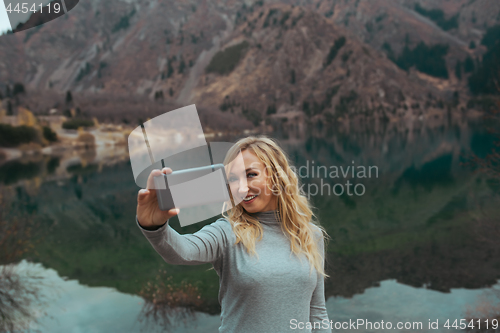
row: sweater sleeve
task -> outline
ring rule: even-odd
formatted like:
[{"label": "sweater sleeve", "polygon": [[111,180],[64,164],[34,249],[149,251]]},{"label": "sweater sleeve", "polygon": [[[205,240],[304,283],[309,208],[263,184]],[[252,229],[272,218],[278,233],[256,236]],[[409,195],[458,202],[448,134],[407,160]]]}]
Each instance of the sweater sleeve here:
[{"label": "sweater sleeve", "polygon": [[168,221],[163,226],[156,230],[152,231],[142,228],[136,218],[136,222],[141,231],[153,247],[167,263],[178,265],[194,265],[215,262],[222,254],[223,250],[227,245],[227,229],[230,225],[226,220],[220,219],[213,223],[205,226],[196,233],[182,235],[177,232],[169,225]]},{"label": "sweater sleeve", "polygon": [[[318,273],[317,284],[312,296],[310,306],[310,321],[313,326],[312,332],[331,332],[330,324],[328,314],[326,309],[325,296],[324,281],[324,277]],[[319,251],[323,258],[323,264],[325,259],[324,243],[322,234],[320,234],[318,245]],[[317,321],[319,324],[314,325]],[[321,328],[316,328],[319,326]]]}]

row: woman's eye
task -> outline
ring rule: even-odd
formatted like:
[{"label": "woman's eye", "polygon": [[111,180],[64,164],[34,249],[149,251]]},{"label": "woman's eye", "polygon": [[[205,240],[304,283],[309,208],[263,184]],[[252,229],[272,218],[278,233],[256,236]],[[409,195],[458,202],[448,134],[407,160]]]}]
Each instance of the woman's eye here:
[{"label": "woman's eye", "polygon": [[230,177],[229,180],[229,182],[233,182],[238,181],[238,178],[234,177]]},{"label": "woman's eye", "polygon": [[247,177],[252,178],[258,175],[255,173],[249,173],[247,176]]}]

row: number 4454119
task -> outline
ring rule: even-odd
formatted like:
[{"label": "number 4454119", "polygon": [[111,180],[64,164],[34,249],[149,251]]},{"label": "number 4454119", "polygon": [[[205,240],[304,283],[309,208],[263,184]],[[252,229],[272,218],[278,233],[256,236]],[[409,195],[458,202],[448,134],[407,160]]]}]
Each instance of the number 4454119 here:
[{"label": "number 4454119", "polygon": [[467,323],[468,322],[464,319],[460,319],[460,321],[457,319],[452,322],[449,318],[444,325],[445,328],[449,329],[453,328],[458,329],[464,329],[469,328],[474,329],[476,325],[477,329],[479,329],[484,328],[482,329],[487,329],[491,328],[496,329],[499,327],[499,323],[497,319],[491,319],[493,320],[485,319],[481,319],[471,320]]},{"label": "number 4454119", "polygon": [[[12,8],[12,3],[8,3],[10,4],[6,7],[6,11],[9,13],[15,12],[20,13],[36,12],[38,7],[40,8],[40,12],[43,13],[44,8],[43,4],[38,4],[40,5],[33,4],[30,8],[28,3],[24,3],[20,4],[18,2],[14,8]],[[51,5],[52,4],[47,4],[45,11],[51,14],[51,10],[55,13],[59,13],[61,9],[60,5],[59,3],[55,3],[54,5],[53,3],[53,9],[51,9]]]}]

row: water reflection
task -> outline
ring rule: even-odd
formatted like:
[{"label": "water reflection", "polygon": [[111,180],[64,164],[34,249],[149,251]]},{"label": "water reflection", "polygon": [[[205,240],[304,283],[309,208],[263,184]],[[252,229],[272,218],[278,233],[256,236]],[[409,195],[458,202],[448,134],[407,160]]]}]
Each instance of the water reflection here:
[{"label": "water reflection", "polygon": [[[399,283],[394,280],[385,280],[374,286],[366,289],[363,293],[348,298],[340,296],[328,298],[326,304],[329,317],[334,323],[361,319],[372,323],[381,321],[394,323],[401,322],[422,322],[422,328],[419,332],[436,332],[451,331],[442,328],[447,319],[471,318],[470,314],[500,306],[500,298],[491,297],[500,291],[500,283],[483,290],[451,289],[449,293],[443,293],[424,288],[416,288]],[[23,261],[17,266],[20,272],[30,270],[43,278],[46,284],[58,286],[60,292],[54,293],[52,289],[42,291],[50,300],[45,309],[52,316],[46,316],[34,310],[39,322],[31,325],[29,333],[37,329],[48,332],[166,332],[165,328],[153,322],[146,324],[140,321],[141,311],[145,303],[140,297],[122,293],[110,288],[84,286],[76,281],[61,278],[54,270],[44,268],[39,264],[34,264]],[[191,333],[195,332],[216,333],[220,324],[219,316],[195,312],[195,316],[185,326],[178,322],[167,331],[174,333]],[[428,321],[439,321],[441,330],[428,330]],[[363,327],[351,331],[364,332],[374,331]],[[383,332],[401,331],[400,330],[376,330]]]},{"label": "water reflection", "polygon": [[[314,195],[312,199],[321,222],[332,237],[328,250],[326,297],[352,299],[384,281],[390,280],[426,291],[449,292],[455,288],[479,289],[493,286],[500,276],[500,246],[497,233],[500,202],[500,187],[497,180],[487,175],[473,173],[461,164],[471,154],[483,154],[482,147],[492,147],[491,138],[482,129],[463,122],[457,122],[447,126],[427,126],[417,123],[408,128],[380,124],[359,129],[327,126],[310,133],[305,128],[281,136],[280,141],[297,168],[313,161],[318,166],[375,165],[379,171],[379,177],[354,179],[365,186],[367,192],[361,196]],[[56,162],[43,161],[39,172],[27,181],[4,181],[1,189],[11,200],[12,207],[18,206],[39,223],[36,250],[22,256],[54,269],[61,275],[93,287],[111,287],[121,292],[137,295],[165,264],[144,239],[134,222],[137,188],[134,182],[127,154],[88,153],[80,155],[61,156]],[[170,266],[166,268],[174,286],[196,285],[203,304],[191,303],[196,310],[214,314],[220,311],[217,297],[219,282],[217,274],[205,266]],[[201,224],[181,229],[175,219],[171,224],[181,233],[199,231]],[[302,179],[306,185],[322,181],[317,177]],[[353,179],[349,177],[340,179],[322,179],[331,184]],[[377,303],[369,303],[373,309],[385,306]],[[436,309],[440,306],[429,302],[427,308]],[[154,311],[154,298],[150,298],[150,311]],[[11,179],[9,170],[5,172],[4,180]],[[159,303],[170,304],[167,298]],[[397,294],[392,293],[387,297],[396,298]],[[170,283],[164,278],[164,288]],[[80,302],[92,302],[86,298]]]},{"label": "water reflection", "polygon": [[[444,326],[447,320],[451,320],[450,327],[455,319],[466,319],[474,308],[483,304],[485,299],[490,300],[489,304],[499,307],[500,300],[489,296],[500,291],[500,284],[496,284],[494,287],[483,290],[451,289],[449,293],[442,293],[423,288],[416,288],[401,284],[393,280],[386,280],[373,287],[367,288],[363,294],[356,295],[351,298],[335,297],[329,298],[326,305],[330,320],[341,323],[350,321],[364,320],[363,324],[357,329],[348,328],[336,331],[369,332],[440,332],[459,331],[452,328],[447,330]],[[406,323],[421,323],[420,329],[396,329],[397,322]],[[380,324],[383,320],[385,329],[368,329],[367,322]],[[429,329],[429,321],[435,322],[439,323],[439,329]],[[392,323],[392,329],[387,329],[387,323]]]},{"label": "water reflection", "polygon": [[159,272],[155,281],[147,283],[142,289],[139,294],[145,301],[139,317],[140,322],[145,322],[147,326],[153,324],[161,327],[168,332],[181,323],[186,324],[195,320],[196,316],[195,310],[200,308],[203,303],[197,287],[189,283],[182,282],[179,286],[172,281],[172,276],[167,275],[165,270]]},{"label": "water reflection", "polygon": [[43,278],[31,272],[19,272],[16,266],[11,265],[0,266],[0,332],[13,332],[24,331],[37,321],[37,316],[36,311],[40,312],[41,307],[48,301],[43,295],[42,290],[44,283]]},{"label": "water reflection", "polygon": [[[44,283],[30,284],[31,289],[36,286],[40,295],[44,300],[43,304],[31,302],[27,308],[30,313],[31,322],[26,321],[24,326],[16,326],[20,331],[31,332],[49,332],[53,333],[82,332],[135,332],[174,332],[178,333],[199,331],[216,333],[220,324],[219,315],[212,316],[201,313],[192,313],[185,326],[180,322],[173,322],[168,328],[153,321],[145,322],[142,311],[147,303],[139,296],[121,293],[111,288],[95,287],[89,287],[81,284],[77,281],[61,277],[55,270],[45,268],[40,264],[29,263],[24,261],[14,266],[19,279],[25,281],[29,274],[35,274]],[[19,330],[5,331],[6,332],[16,332]]]}]

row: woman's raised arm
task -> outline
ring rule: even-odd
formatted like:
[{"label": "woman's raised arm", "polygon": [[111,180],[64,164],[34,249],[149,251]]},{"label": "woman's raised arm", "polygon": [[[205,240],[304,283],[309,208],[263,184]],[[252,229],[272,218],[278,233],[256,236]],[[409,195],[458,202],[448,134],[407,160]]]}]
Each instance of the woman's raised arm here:
[{"label": "woman's raised arm", "polygon": [[192,265],[215,262],[221,255],[225,247],[228,246],[228,233],[231,229],[229,222],[224,219],[220,219],[215,222],[205,226],[196,233],[181,235],[170,226],[169,227],[168,222],[157,230],[152,231],[141,228],[142,232],[154,248],[168,264],[187,265]]},{"label": "woman's raised arm", "polygon": [[220,219],[213,223],[204,227],[199,231],[193,234],[181,235],[168,225],[168,220],[179,213],[179,209],[172,209],[168,211],[163,211],[159,209],[156,192],[153,178],[162,174],[169,174],[173,171],[169,168],[165,168],[161,170],[153,170],[148,178],[147,189],[141,189],[138,194],[137,201],[137,212],[136,221],[142,232],[146,237],[155,249],[163,258],[168,264],[191,265],[213,262],[220,257],[223,248],[227,246],[228,232],[232,230],[229,222],[224,219]]}]

